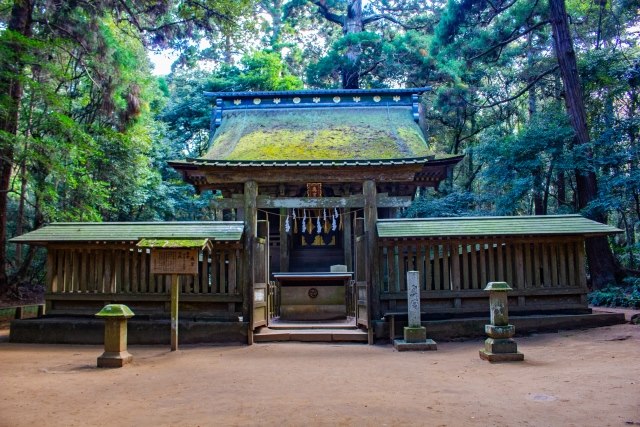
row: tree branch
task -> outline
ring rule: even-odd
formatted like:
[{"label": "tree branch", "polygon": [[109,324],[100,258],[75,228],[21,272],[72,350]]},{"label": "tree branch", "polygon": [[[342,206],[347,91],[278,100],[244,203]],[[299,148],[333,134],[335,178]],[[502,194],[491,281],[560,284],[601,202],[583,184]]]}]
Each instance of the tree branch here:
[{"label": "tree branch", "polygon": [[539,28],[551,22],[546,20],[538,23],[533,26],[528,28],[523,32],[517,34],[492,46],[483,52],[470,58],[469,61],[473,61],[482,57],[490,53],[496,49],[501,48],[505,46],[511,42]]},{"label": "tree branch", "polygon": [[492,103],[491,104],[479,105],[474,104],[468,101],[461,95],[461,99],[467,104],[475,108],[482,109],[491,108],[514,100],[518,98],[528,91],[540,80],[544,77],[558,70],[559,66],[555,64],[555,66],[539,75],[522,89],[512,96]]},{"label": "tree branch", "polygon": [[331,12],[330,11],[326,3],[326,0],[318,0],[312,2],[319,7],[318,11],[324,18],[331,22],[338,24],[342,26],[344,25],[344,17],[338,15]]}]

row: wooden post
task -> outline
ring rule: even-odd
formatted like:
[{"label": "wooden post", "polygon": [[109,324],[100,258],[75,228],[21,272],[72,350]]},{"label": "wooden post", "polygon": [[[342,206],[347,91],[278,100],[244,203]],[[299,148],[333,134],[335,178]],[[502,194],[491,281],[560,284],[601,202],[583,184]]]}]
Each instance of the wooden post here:
[{"label": "wooden post", "polygon": [[287,215],[287,208],[280,208],[280,244],[279,253],[280,257],[279,268],[280,272],[289,272],[289,234],[285,231],[285,226]]},{"label": "wooden post", "polygon": [[175,351],[178,350],[178,309],[179,303],[180,283],[178,274],[172,274],[171,297],[171,351]]},{"label": "wooden post", "polygon": [[378,260],[377,235],[377,229],[376,225],[378,217],[377,214],[377,191],[375,181],[368,180],[363,183],[364,207],[364,225],[366,236],[366,261],[365,272],[370,291],[367,300],[370,307],[369,329],[369,344],[373,344],[373,325],[370,319],[379,319],[381,315],[379,307],[380,290],[379,275],[376,261]]},{"label": "wooden post", "polygon": [[243,277],[242,285],[243,289],[242,293],[243,297],[243,317],[244,321],[248,322],[248,345],[253,344],[252,316],[253,306],[253,293],[254,271],[253,267],[254,247],[254,242],[257,235],[257,204],[258,184],[254,181],[247,181],[244,185],[244,206],[243,210],[244,218],[244,238]]},{"label": "wooden post", "polygon": [[342,218],[343,230],[343,240],[344,254],[345,260],[344,262],[347,267],[347,271],[353,271],[353,254],[352,227],[350,209],[345,208],[342,214],[344,217]]}]

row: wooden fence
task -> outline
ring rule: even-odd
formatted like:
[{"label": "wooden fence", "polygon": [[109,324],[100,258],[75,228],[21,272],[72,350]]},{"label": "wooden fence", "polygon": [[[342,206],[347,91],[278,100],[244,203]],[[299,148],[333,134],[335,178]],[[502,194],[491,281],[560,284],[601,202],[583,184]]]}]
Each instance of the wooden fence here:
[{"label": "wooden fence", "polygon": [[586,290],[584,240],[575,238],[569,239],[496,239],[486,238],[482,239],[431,239],[395,241],[381,241],[379,245],[379,273],[382,280],[382,310],[391,312],[406,309],[406,272],[412,270],[419,271],[424,311],[447,313],[481,311],[488,307],[487,296],[482,290],[490,281],[505,281],[515,290],[509,294],[513,300],[513,311],[520,311],[540,309],[549,310],[586,308]]},{"label": "wooden fence", "polygon": [[[169,301],[171,275],[156,275],[150,273],[150,253],[148,249],[137,248],[134,243],[114,245],[50,245],[48,249],[47,270],[48,293],[46,298],[49,305],[48,309],[54,311],[90,311],[108,302],[126,302],[139,310],[166,310],[165,303]],[[181,305],[184,300],[185,309],[214,314],[218,311],[236,312],[235,303],[242,301],[239,285],[240,281],[241,245],[215,244],[212,250],[206,249],[199,254],[198,276],[181,275]]]}]

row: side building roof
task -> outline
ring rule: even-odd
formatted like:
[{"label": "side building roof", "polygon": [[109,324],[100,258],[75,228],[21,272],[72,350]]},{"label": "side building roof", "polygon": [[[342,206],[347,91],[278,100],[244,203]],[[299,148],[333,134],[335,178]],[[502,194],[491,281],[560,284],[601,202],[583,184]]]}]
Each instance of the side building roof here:
[{"label": "side building roof", "polygon": [[214,241],[239,241],[243,233],[243,221],[202,221],[200,222],[134,222],[76,223],[54,223],[17,237],[12,238],[9,242],[18,243],[38,244],[42,245],[59,242],[105,242],[136,241],[153,238],[166,239],[208,239]]},{"label": "side building roof", "polygon": [[552,216],[513,216],[491,217],[467,217],[416,219],[398,219],[378,220],[377,225],[378,234],[380,238],[417,238],[489,236],[560,236],[579,235],[587,237],[599,236],[623,232],[620,229],[585,218],[579,215],[556,215]]}]

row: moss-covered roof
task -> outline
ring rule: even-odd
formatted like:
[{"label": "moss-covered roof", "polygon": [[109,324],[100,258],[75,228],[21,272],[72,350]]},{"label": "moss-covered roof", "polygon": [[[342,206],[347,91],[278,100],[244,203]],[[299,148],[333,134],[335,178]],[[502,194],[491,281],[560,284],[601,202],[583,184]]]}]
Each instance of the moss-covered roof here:
[{"label": "moss-covered roof", "polygon": [[43,244],[59,242],[103,242],[136,241],[146,238],[167,239],[206,239],[218,241],[239,241],[243,232],[243,223],[238,221],[200,221],[198,222],[116,222],[94,223],[54,223],[14,238],[9,241],[16,243]]},{"label": "moss-covered roof", "polygon": [[378,233],[381,238],[455,237],[478,236],[533,236],[537,235],[556,236],[567,236],[571,235],[592,236],[612,234],[622,232],[620,229],[593,221],[578,215],[557,215],[553,216],[520,216],[498,217],[467,217],[445,218],[415,219],[401,219],[379,220],[377,224]]},{"label": "moss-covered roof", "polygon": [[223,112],[221,126],[216,130],[211,148],[203,158],[209,160],[245,161],[260,160],[294,161],[299,160],[354,160],[424,158],[435,155],[427,145],[421,130],[413,119],[411,107],[401,106],[352,107],[350,108],[295,108],[234,110]]},{"label": "moss-covered roof", "polygon": [[137,247],[148,248],[177,249],[188,249],[192,248],[203,249],[209,244],[209,238],[199,238],[183,239],[165,238],[161,239],[153,238],[142,238],[136,245]]}]

